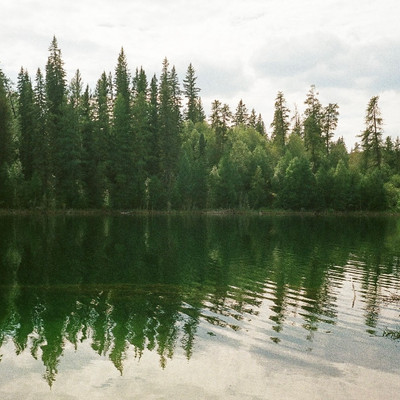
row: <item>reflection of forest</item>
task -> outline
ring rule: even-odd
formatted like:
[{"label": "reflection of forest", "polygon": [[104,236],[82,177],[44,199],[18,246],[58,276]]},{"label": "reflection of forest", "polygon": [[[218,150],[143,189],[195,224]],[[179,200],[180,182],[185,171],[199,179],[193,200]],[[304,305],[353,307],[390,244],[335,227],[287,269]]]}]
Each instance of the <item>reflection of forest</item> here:
[{"label": "reflection of forest", "polygon": [[334,325],[337,313],[335,290],[344,280],[349,259],[354,263],[355,273],[365,305],[365,324],[372,333],[379,317],[380,286],[390,287],[390,274],[400,274],[398,257],[400,225],[395,219],[304,218],[294,217],[265,218],[245,217],[104,217],[2,218],[0,236],[1,285],[0,290],[0,345],[11,337],[18,355],[27,348],[35,358],[41,358],[46,368],[46,378],[50,385],[56,376],[58,364],[67,340],[78,347],[80,342],[87,339],[98,354],[107,355],[121,372],[129,349],[134,347],[134,357],[140,357],[144,350],[157,351],[163,368],[178,346],[183,348],[187,358],[191,357],[198,327],[202,321],[221,327],[238,330],[245,315],[258,315],[262,301],[270,301],[270,319],[274,333],[271,339],[278,343],[290,309],[298,309],[309,338],[322,322]]}]

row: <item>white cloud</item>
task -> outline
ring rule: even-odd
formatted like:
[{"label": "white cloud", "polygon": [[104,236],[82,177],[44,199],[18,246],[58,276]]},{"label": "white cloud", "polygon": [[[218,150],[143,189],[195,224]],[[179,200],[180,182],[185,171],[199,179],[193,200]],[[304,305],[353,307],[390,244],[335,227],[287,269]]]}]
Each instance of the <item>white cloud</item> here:
[{"label": "white cloud", "polygon": [[[38,67],[44,68],[47,58],[47,49],[54,34],[58,38],[69,79],[78,67],[85,81],[93,88],[102,71],[114,71],[120,47],[124,47],[131,70],[143,65],[149,77],[160,72],[162,60],[166,56],[176,68],[182,81],[188,64],[192,62],[197,72],[206,111],[209,107],[208,102],[218,98],[235,108],[241,97],[250,108],[262,113],[268,125],[272,116],[274,99],[278,90],[283,90],[292,109],[294,103],[301,105],[311,84],[316,84],[323,96],[328,93],[333,96],[327,102],[343,99],[338,134],[344,134],[349,143],[354,142],[354,132],[358,132],[363,128],[355,125],[356,118],[352,113],[363,115],[367,102],[372,95],[391,92],[391,101],[400,103],[400,83],[398,66],[400,62],[400,27],[397,20],[400,9],[400,3],[394,0],[347,1],[343,0],[262,1],[216,0],[212,2],[173,0],[163,1],[117,0],[113,1],[97,0],[68,1],[64,0],[17,0],[0,4],[0,13],[3,17],[1,27],[0,67],[14,82],[21,66],[26,67],[32,76]],[[397,136],[400,132],[400,123],[392,114],[395,107],[386,104],[382,108],[383,117],[387,119],[386,134]]]}]

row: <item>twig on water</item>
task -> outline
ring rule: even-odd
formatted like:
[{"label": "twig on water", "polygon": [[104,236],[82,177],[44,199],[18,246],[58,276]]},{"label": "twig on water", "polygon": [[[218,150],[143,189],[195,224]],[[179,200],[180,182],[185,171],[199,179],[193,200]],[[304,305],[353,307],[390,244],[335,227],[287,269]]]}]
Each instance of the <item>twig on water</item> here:
[{"label": "twig on water", "polygon": [[353,295],[352,308],[354,308],[356,297],[356,292],[354,283],[352,277],[351,278],[352,287],[353,291]]}]

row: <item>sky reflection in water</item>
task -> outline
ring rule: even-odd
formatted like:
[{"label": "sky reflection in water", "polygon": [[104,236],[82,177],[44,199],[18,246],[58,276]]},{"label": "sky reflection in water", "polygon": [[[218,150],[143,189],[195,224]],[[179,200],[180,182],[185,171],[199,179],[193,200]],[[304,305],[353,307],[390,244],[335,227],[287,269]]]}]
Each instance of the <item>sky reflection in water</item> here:
[{"label": "sky reflection in water", "polygon": [[155,216],[151,217],[106,217],[2,218],[0,237],[1,280],[0,293],[0,395],[1,399],[34,398],[132,398],[136,395],[161,398],[302,398],[372,398],[375,394],[393,399],[400,389],[398,369],[399,342],[383,336],[385,330],[399,328],[399,306],[388,301],[387,295],[399,292],[400,220],[393,218],[211,217]]}]

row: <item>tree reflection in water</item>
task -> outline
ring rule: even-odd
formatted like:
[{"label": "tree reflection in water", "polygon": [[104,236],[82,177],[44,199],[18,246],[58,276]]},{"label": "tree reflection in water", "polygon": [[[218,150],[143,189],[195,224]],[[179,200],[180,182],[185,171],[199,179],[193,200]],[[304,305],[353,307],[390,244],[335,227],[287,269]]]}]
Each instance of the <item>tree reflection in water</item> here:
[{"label": "tree reflection in water", "polygon": [[[322,326],[336,325],[338,316],[337,293],[350,272],[360,287],[366,330],[374,335],[379,318],[382,289],[397,286],[392,280],[399,276],[399,222],[395,219],[374,218],[218,217],[149,216],[145,217],[2,217],[0,235],[0,264],[2,280],[0,290],[0,346],[12,339],[17,355],[28,349],[34,358],[41,359],[46,368],[45,377],[50,386],[56,378],[58,366],[67,342],[78,348],[81,342],[89,341],[93,350],[100,355],[108,357],[122,374],[126,357],[140,358],[145,351],[158,352],[161,367],[165,368],[178,346],[182,348],[188,360],[192,357],[200,324],[206,324],[209,335],[215,335],[215,329],[243,330],[244,324],[255,318],[270,321],[269,337],[276,343],[285,341],[284,332],[296,324],[301,326],[305,340],[312,343],[314,333]],[[268,304],[268,313],[262,314],[262,304]]]}]

